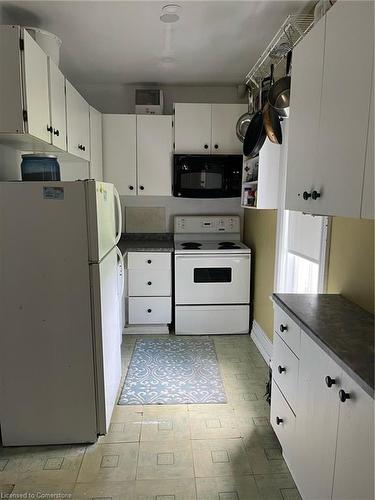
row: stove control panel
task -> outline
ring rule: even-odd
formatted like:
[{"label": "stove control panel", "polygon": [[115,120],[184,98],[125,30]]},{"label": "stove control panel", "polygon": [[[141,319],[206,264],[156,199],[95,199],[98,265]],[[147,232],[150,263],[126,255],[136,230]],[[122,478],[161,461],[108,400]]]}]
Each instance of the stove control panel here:
[{"label": "stove control panel", "polygon": [[239,216],[176,216],[174,219],[174,233],[181,233],[239,233],[240,231],[240,220]]}]

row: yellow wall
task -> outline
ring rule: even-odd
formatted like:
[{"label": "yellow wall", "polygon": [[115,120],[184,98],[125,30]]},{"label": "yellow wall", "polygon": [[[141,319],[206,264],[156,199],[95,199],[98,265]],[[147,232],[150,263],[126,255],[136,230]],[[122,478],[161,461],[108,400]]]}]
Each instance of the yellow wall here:
[{"label": "yellow wall", "polygon": [[268,297],[273,293],[274,279],[275,248],[276,244],[276,226],[277,214],[276,210],[257,210],[245,209],[244,228],[244,241],[252,250],[252,267],[251,288],[252,316],[269,337],[272,339],[273,333],[273,311],[272,304]]},{"label": "yellow wall", "polygon": [[328,293],[340,293],[348,299],[356,303],[370,312],[374,313],[374,221],[334,217],[332,220],[332,228],[331,245],[329,261],[327,288]]}]

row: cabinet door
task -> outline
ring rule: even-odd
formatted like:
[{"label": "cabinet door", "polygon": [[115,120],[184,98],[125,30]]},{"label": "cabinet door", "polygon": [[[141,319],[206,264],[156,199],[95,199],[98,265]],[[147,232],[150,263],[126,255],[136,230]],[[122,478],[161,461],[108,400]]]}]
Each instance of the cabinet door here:
[{"label": "cabinet door", "polygon": [[[341,370],[335,362],[305,333],[301,331],[301,345],[299,371],[299,379],[297,395],[296,441],[298,445],[295,450],[294,477],[298,488],[304,500],[327,500],[331,498],[333,479],[339,407],[338,392],[337,386],[341,375]],[[329,388],[324,380],[327,375],[337,382]]]},{"label": "cabinet door", "polygon": [[27,115],[27,126],[28,133],[47,142],[51,142],[50,123],[49,98],[48,81],[48,57],[28,33],[24,29],[24,94],[26,103]]},{"label": "cabinet door", "polygon": [[211,147],[211,104],[201,104],[179,103],[175,105],[175,117],[174,121],[175,137],[175,153],[186,153],[209,154]]},{"label": "cabinet door", "polygon": [[372,80],[372,84],[369,117],[369,123],[367,139],[366,156],[364,177],[363,184],[362,204],[361,211],[361,218],[374,219],[374,80]]},{"label": "cabinet door", "polygon": [[[350,395],[350,399],[339,403],[340,412],[337,439],[337,446],[333,492],[332,500],[374,500],[374,400],[344,372],[341,381],[341,389]],[[339,401],[338,395],[336,394],[337,401]]]},{"label": "cabinet door", "polygon": [[317,164],[318,175],[314,187],[321,197],[312,202],[314,212],[320,214],[359,217],[361,209],[362,187],[365,158],[372,70],[374,26],[373,2],[338,1],[326,15],[326,35],[319,138]]},{"label": "cabinet door", "polygon": [[67,148],[69,153],[80,157],[86,160],[90,160],[90,144],[89,121],[89,105],[74,87],[66,80],[66,98],[67,120]]},{"label": "cabinet door", "polygon": [[136,115],[103,114],[103,165],[104,181],[113,183],[121,195],[136,195]]},{"label": "cabinet door", "polygon": [[138,184],[138,195],[152,195],[171,196],[172,180],[172,117],[165,115],[137,115],[137,162]]},{"label": "cabinet door", "polygon": [[312,203],[311,199],[304,200],[303,195],[304,191],[310,192],[314,184],[318,144],[319,120],[323,67],[325,28],[325,16],[312,29],[293,51],[293,71],[291,85],[289,137],[286,176],[286,200],[285,205],[287,209],[310,212]]},{"label": "cabinet door", "polygon": [[248,106],[243,104],[212,104],[212,114],[211,149],[211,153],[216,154],[242,154],[243,145],[236,136],[236,124],[240,116],[248,110]]},{"label": "cabinet door", "polygon": [[52,144],[61,149],[66,151],[66,112],[65,89],[65,78],[54,62],[48,57],[49,83],[50,115],[50,123],[52,127]]},{"label": "cabinet door", "polygon": [[90,106],[89,112],[90,114],[90,178],[94,179],[98,181],[102,181],[103,179],[102,136],[102,114],[92,107]]}]

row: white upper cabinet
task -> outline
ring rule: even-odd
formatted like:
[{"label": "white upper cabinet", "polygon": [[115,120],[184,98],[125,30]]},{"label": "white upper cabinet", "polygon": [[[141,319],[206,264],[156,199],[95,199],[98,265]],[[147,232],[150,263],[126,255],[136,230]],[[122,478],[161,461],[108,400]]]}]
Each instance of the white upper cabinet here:
[{"label": "white upper cabinet", "polygon": [[66,80],[66,100],[67,122],[67,144],[68,152],[79,157],[86,160],[90,160],[90,140],[89,117],[89,105],[74,87]]},{"label": "white upper cabinet", "polygon": [[[343,373],[340,382],[340,393],[336,395],[340,408],[339,423],[337,437],[337,446],[332,500],[374,500],[374,399],[363,391],[347,374]],[[319,459],[323,462],[322,455]]]},{"label": "white upper cabinet", "polygon": [[136,174],[136,114],[103,114],[103,165],[104,181],[113,183],[118,191],[121,195],[137,195]]},{"label": "white upper cabinet", "polygon": [[365,160],[372,72],[374,25],[373,2],[360,2],[340,1],[326,14],[326,34],[319,137],[317,163],[316,161],[317,177],[314,188],[321,196],[313,203],[316,213],[354,217],[360,217],[362,192],[363,175]]},{"label": "white upper cabinet", "polygon": [[372,80],[371,98],[369,112],[369,123],[367,141],[366,156],[362,199],[361,218],[374,219],[374,80]]},{"label": "white upper cabinet", "polygon": [[49,101],[48,76],[48,57],[28,33],[25,29],[24,31],[24,60],[25,98],[27,114],[27,129],[28,133],[47,142],[51,142],[51,131]]},{"label": "white upper cabinet", "polygon": [[286,208],[316,214],[361,217],[363,182],[366,157],[366,146],[368,133],[373,53],[374,48],[373,2],[366,1],[354,2],[340,0],[336,3],[294,50],[293,59],[290,117],[290,130],[286,188]]},{"label": "white upper cabinet", "polygon": [[211,104],[176,103],[174,106],[175,113],[174,124],[174,130],[175,152],[185,154],[209,154],[211,150]]},{"label": "white upper cabinet", "polygon": [[137,115],[137,158],[138,192],[139,195],[159,195],[170,196],[172,185],[172,116],[162,115]]},{"label": "white upper cabinet", "polygon": [[211,154],[242,154],[243,145],[236,136],[236,125],[238,118],[248,110],[248,106],[243,104],[212,104],[211,113]]},{"label": "white upper cabinet", "polygon": [[49,92],[50,110],[50,122],[51,140],[52,144],[61,149],[66,151],[66,123],[65,88],[65,78],[64,76],[49,56],[48,59]]},{"label": "white upper cabinet", "polygon": [[91,106],[89,107],[90,120],[90,178],[94,179],[98,181],[103,181],[103,167],[102,144],[102,114]]},{"label": "white upper cabinet", "polygon": [[321,97],[321,88],[323,68],[325,26],[325,16],[319,22],[296,47],[293,52],[293,63],[291,87],[289,129],[287,162],[286,199],[286,208],[293,210],[300,210],[307,211],[312,202],[311,197],[305,200],[303,196],[304,192],[310,193],[314,185],[315,177],[315,168],[317,156],[319,128],[319,105]]}]

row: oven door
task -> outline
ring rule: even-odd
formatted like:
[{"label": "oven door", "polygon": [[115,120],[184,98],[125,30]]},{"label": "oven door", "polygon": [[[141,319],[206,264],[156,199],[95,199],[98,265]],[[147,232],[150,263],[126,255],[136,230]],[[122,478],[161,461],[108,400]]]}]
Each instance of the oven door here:
[{"label": "oven door", "polygon": [[177,305],[190,304],[245,304],[249,303],[250,297],[250,255],[244,254],[234,254],[223,256],[215,254],[199,255],[176,255],[175,260],[175,302]]}]

